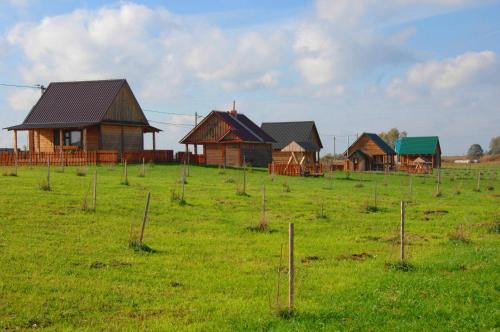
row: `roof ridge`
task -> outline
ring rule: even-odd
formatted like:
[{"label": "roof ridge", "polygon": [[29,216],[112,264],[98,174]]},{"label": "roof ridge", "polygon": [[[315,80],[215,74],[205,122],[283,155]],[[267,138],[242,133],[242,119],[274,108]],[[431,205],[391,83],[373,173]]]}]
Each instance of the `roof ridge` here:
[{"label": "roof ridge", "polygon": [[[264,142],[264,138],[257,134],[247,126],[243,123],[236,117],[239,115],[241,115],[247,117],[242,113],[236,113],[236,116],[229,115],[233,117],[233,119],[234,119],[241,125],[262,142]],[[249,120],[251,121],[250,118]]]},{"label": "roof ridge", "polygon": [[69,84],[86,83],[105,82],[125,81],[127,80],[124,78],[121,79],[109,79],[91,80],[83,80],[65,81],[58,81],[50,82],[49,85],[52,84]]}]

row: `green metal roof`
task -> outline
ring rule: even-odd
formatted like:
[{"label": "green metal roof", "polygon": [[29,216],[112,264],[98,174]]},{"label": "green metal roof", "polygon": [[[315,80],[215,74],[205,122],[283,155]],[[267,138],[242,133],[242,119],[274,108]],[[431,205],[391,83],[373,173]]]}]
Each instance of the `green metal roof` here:
[{"label": "green metal roof", "polygon": [[396,144],[396,153],[402,155],[432,154],[436,153],[437,149],[439,145],[439,140],[437,136],[430,136],[426,137],[406,137],[399,139]]}]

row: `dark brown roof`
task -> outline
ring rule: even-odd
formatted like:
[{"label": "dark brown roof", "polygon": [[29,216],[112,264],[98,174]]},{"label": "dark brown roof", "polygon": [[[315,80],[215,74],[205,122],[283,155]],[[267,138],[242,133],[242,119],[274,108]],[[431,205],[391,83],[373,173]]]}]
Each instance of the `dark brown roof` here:
[{"label": "dark brown roof", "polygon": [[[305,149],[309,151],[319,151],[323,146],[317,130],[314,121],[298,121],[296,122],[274,122],[262,123],[261,128],[275,140],[273,144],[273,149],[282,149],[294,141],[300,145]],[[313,138],[317,136],[317,141]]]},{"label": "dark brown roof", "polygon": [[[21,125],[10,127],[6,129],[10,129],[65,128],[80,128],[96,124],[102,122],[105,115],[122,87],[129,84],[125,79],[117,79],[113,80],[84,81],[66,82],[56,82],[50,83],[47,89],[32,109]],[[142,124],[150,126],[146,119]]]}]

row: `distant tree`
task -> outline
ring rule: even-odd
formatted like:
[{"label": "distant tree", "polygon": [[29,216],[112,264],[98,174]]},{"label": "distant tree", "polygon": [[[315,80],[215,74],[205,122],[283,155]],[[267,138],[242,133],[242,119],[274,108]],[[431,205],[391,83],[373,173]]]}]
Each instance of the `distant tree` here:
[{"label": "distant tree", "polygon": [[490,151],[489,149],[489,154],[495,155],[496,154],[500,154],[500,136],[495,136],[497,137],[493,137],[490,142],[489,145]]},{"label": "distant tree", "polygon": [[484,152],[482,148],[479,144],[472,144],[469,149],[467,153],[467,156],[472,159],[478,159],[483,156]]},{"label": "distant tree", "polygon": [[402,131],[400,132],[397,128],[393,128],[388,131],[379,133],[379,135],[387,144],[393,148],[394,148],[395,144],[395,141],[403,137],[407,137],[407,133],[406,131]]}]

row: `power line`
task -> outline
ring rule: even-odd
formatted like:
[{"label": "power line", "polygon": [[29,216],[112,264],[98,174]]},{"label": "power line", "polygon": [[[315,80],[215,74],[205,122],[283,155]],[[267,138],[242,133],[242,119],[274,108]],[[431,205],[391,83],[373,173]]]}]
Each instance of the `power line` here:
[{"label": "power line", "polygon": [[161,124],[166,125],[180,127],[185,127],[183,128],[190,127],[194,127],[194,125],[190,124],[173,123],[158,121],[148,119],[149,122]]},{"label": "power line", "polygon": [[[191,117],[195,115],[192,114],[180,113],[168,112],[152,110],[148,109],[144,109],[143,111],[148,112],[162,114],[174,115],[183,116]],[[205,116],[200,115],[196,115],[198,118],[202,118]]]},{"label": "power line", "polygon": [[0,83],[0,86],[11,87],[24,88],[28,88],[39,89],[43,87],[42,85],[26,85],[14,84]]}]

